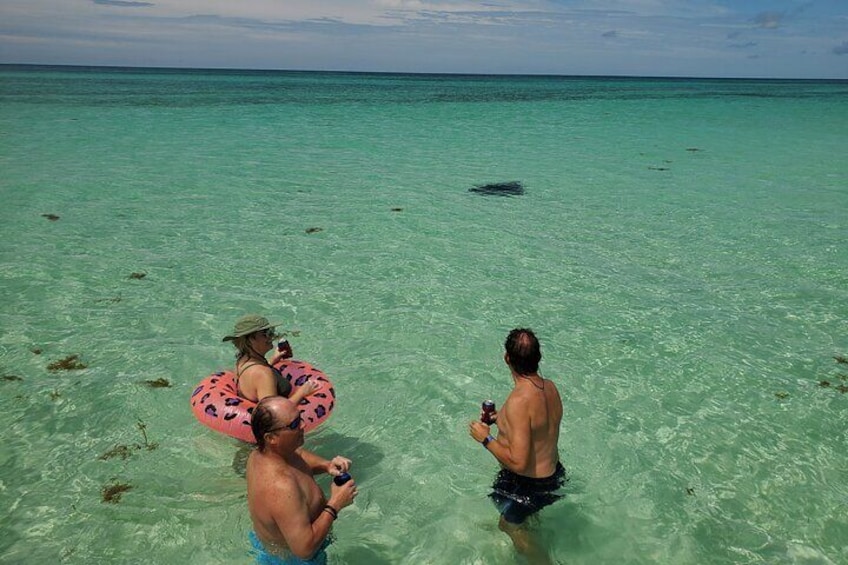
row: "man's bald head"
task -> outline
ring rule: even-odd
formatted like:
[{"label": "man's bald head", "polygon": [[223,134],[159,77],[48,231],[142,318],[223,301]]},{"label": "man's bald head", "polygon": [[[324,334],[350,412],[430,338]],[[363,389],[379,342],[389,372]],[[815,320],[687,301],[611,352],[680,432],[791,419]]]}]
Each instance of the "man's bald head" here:
[{"label": "man's bald head", "polygon": [[281,396],[272,396],[261,399],[253,411],[251,422],[252,431],[260,451],[264,451],[265,447],[265,437],[270,431],[292,422],[298,417],[300,413],[296,405],[286,398]]}]

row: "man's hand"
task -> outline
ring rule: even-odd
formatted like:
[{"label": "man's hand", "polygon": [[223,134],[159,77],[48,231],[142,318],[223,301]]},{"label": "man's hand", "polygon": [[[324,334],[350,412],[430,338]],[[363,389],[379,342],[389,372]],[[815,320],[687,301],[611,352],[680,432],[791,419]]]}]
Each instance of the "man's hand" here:
[{"label": "man's hand", "polygon": [[469,425],[469,432],[472,438],[474,438],[476,442],[482,443],[484,439],[490,435],[490,426],[478,421],[472,421]]},{"label": "man's hand", "polygon": [[338,476],[343,472],[347,472],[352,464],[351,460],[341,456],[336,456],[328,462],[327,467],[327,473],[332,476]]},{"label": "man's hand", "polygon": [[344,484],[340,486],[332,482],[330,486],[331,490],[331,494],[328,503],[331,506],[337,511],[353,503],[354,498],[357,496],[358,492],[355,482],[352,478]]},{"label": "man's hand", "polygon": [[480,417],[480,421],[488,424],[489,425],[495,425],[497,422],[498,412],[495,410],[489,412],[485,412],[481,410]]}]

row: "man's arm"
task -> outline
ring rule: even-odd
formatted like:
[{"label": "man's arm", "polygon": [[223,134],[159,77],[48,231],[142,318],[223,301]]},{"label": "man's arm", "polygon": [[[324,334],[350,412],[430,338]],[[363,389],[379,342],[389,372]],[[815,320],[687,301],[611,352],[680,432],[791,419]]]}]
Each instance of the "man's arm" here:
[{"label": "man's arm", "polygon": [[505,406],[500,418],[502,432],[509,440],[505,442],[494,439],[486,441],[490,428],[484,424],[475,421],[471,423],[471,434],[474,439],[482,443],[485,441],[485,446],[502,466],[518,474],[526,474],[531,465],[532,455],[532,440],[530,416],[527,407],[522,403],[512,403],[509,407]]},{"label": "man's arm", "polygon": [[334,476],[349,470],[351,463],[349,459],[339,456],[334,457],[332,460],[327,460],[301,447],[295,451],[300,455],[310,468],[313,474],[327,473]]}]

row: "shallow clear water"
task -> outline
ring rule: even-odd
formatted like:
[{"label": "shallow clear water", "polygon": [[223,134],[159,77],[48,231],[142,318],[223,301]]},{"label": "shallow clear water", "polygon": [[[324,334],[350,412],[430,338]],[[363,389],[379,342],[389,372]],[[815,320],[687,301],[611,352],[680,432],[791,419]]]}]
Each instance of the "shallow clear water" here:
[{"label": "shallow clear water", "polygon": [[[196,423],[189,409],[189,395],[202,376],[232,363],[231,350],[219,341],[239,315],[253,311],[284,320],[297,357],[310,361],[332,377],[340,401],[331,419],[306,442],[320,454],[351,456],[361,495],[336,523],[333,563],[505,563],[516,559],[486,496],[497,463],[466,434],[486,396],[502,403],[511,386],[501,358],[502,340],[511,327],[532,326],[543,340],[543,373],[557,381],[566,405],[560,454],[571,476],[566,499],[542,512],[537,531],[556,560],[566,563],[836,563],[848,561],[848,438],[848,367],[833,358],[848,354],[848,160],[848,82],[593,79],[79,69],[0,68],[0,290],[0,386],[7,420],[0,433],[0,557],[7,562],[249,563],[248,520],[239,444]],[[522,181],[526,194],[502,199],[469,193],[476,184]],[[87,369],[50,373],[47,364],[77,353]],[[115,505],[101,501],[105,485],[131,484]],[[144,381],[163,378],[172,386],[152,389]],[[125,459],[111,451],[125,444]]]}]

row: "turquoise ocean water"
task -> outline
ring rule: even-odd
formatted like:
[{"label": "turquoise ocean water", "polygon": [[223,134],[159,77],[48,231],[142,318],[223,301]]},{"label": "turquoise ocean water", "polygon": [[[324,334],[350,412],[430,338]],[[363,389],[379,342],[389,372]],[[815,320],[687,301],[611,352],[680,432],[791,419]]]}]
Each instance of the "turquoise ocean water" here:
[{"label": "turquoise ocean water", "polygon": [[[335,525],[332,564],[468,564],[516,562],[487,495],[497,464],[466,432],[484,397],[502,403],[512,384],[501,359],[503,338],[513,326],[530,326],[543,340],[542,373],[558,382],[565,404],[560,454],[571,476],[566,499],[543,511],[536,531],[557,562],[575,564],[848,563],[848,366],[836,360],[848,352],[848,82],[393,75],[4,67],[0,68],[0,393],[4,405],[0,439],[0,560],[4,563],[249,563],[248,520],[239,444],[196,423],[188,399],[201,377],[232,364],[232,350],[219,341],[240,314],[255,311],[282,320],[297,357],[321,367],[334,381],[339,401],[332,418],[306,441],[319,454],[351,456],[361,494]],[[468,192],[476,184],[521,181],[525,195],[501,198]],[[85,369],[51,372],[47,365],[76,353]],[[104,487],[130,485],[115,503],[103,502]],[[165,378],[171,386],[154,389],[145,382]]]}]

